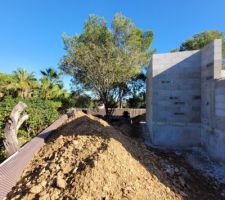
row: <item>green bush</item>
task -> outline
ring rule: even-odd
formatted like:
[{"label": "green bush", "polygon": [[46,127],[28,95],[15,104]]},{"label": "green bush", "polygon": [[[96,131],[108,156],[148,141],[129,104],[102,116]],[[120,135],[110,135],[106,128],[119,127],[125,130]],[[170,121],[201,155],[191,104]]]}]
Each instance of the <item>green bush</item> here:
[{"label": "green bush", "polygon": [[62,105],[59,111],[61,112],[59,113],[65,113],[66,111],[67,110],[73,107],[80,108],[88,108],[92,109],[97,107],[97,102],[93,101],[88,95],[72,95],[68,98],[62,98],[64,97],[58,98],[58,101],[62,102]]},{"label": "green bush", "polygon": [[29,119],[22,125],[18,133],[18,137],[22,137],[23,139],[23,144],[25,141],[25,139],[29,140],[36,135],[59,117],[58,110],[61,106],[61,102],[50,100],[44,100],[37,98],[23,99],[17,98],[13,98],[9,96],[2,101],[0,103],[0,157],[5,155],[2,151],[3,151],[4,145],[3,147],[4,128],[7,117],[9,116],[14,106],[20,101],[21,101],[27,104],[27,108],[23,111],[29,115]]}]

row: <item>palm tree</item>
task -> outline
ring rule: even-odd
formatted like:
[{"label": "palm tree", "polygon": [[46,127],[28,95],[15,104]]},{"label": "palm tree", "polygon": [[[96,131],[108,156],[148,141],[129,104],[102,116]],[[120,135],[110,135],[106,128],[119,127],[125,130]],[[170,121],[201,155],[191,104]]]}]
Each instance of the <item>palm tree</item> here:
[{"label": "palm tree", "polygon": [[25,70],[21,68],[20,68],[16,71],[14,71],[14,75],[15,75],[16,82],[15,86],[19,91],[18,93],[20,97],[25,98],[29,96],[31,96],[32,89],[36,87],[37,85],[36,79],[34,73],[30,73]]},{"label": "palm tree", "polygon": [[40,80],[41,85],[40,86],[40,96],[44,99],[50,99],[60,97],[66,97],[69,95],[67,91],[64,89],[63,88],[63,84],[61,80],[60,79],[60,75],[61,77],[62,73],[57,73],[54,69],[50,68],[49,68],[44,71],[41,71],[41,72],[43,76]]},{"label": "palm tree", "polygon": [[68,95],[67,91],[60,87],[62,86],[55,84],[51,83],[51,81],[45,77],[42,77],[40,81],[41,85],[40,86],[40,94],[41,98],[46,99],[50,99],[60,97],[67,97]]},{"label": "palm tree", "polygon": [[63,81],[59,80],[62,74],[62,72],[58,72],[52,68],[48,68],[44,71],[41,71],[41,74],[54,84],[62,84],[62,82]]}]

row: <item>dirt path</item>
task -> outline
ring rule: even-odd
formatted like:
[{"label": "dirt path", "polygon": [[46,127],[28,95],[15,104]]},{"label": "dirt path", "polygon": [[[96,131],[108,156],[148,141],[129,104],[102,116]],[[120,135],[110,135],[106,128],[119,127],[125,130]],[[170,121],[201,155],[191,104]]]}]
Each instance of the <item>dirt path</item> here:
[{"label": "dirt path", "polygon": [[123,134],[113,127],[104,121],[89,115],[78,113],[74,118],[70,120],[54,134],[54,137],[49,138],[45,146],[37,154],[23,173],[16,186],[8,196],[7,199],[80,199],[78,200],[99,199],[103,200],[112,199],[154,200],[183,199],[197,199],[218,200],[223,199],[221,195],[221,185],[217,185],[211,180],[207,180],[188,166],[180,157],[174,154],[147,148],[145,145]]}]

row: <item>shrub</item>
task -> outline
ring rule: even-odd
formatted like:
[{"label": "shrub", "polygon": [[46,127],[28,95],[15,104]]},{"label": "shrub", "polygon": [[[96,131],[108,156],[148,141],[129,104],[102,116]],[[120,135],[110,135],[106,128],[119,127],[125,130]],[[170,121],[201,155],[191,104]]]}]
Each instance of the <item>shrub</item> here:
[{"label": "shrub", "polygon": [[32,137],[36,136],[39,132],[45,128],[59,117],[58,110],[61,106],[61,102],[50,100],[44,100],[37,98],[23,99],[17,98],[13,98],[9,96],[2,101],[0,103],[0,157],[4,155],[3,150],[3,146],[4,128],[6,120],[15,105],[20,101],[22,101],[27,104],[27,107],[24,112],[25,112],[29,115],[29,119],[22,125],[18,133],[18,137],[23,137],[23,143],[25,142],[24,138],[28,140]]}]

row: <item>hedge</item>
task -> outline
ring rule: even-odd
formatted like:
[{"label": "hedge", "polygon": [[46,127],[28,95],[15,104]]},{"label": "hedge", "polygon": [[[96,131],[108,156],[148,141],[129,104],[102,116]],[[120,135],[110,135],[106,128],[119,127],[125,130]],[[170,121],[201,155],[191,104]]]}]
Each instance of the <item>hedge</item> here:
[{"label": "hedge", "polygon": [[4,100],[0,102],[0,162],[5,158],[3,141],[4,137],[4,129],[5,123],[13,108],[19,101],[21,101],[27,104],[27,107],[24,112],[25,112],[29,115],[29,119],[22,125],[18,133],[19,140],[22,144],[29,140],[33,137],[37,135],[40,131],[44,129],[57,119],[59,116],[58,110],[61,106],[61,102],[57,101],[49,100],[43,100],[39,98],[30,98],[26,99],[14,98],[10,96],[4,99]]}]

